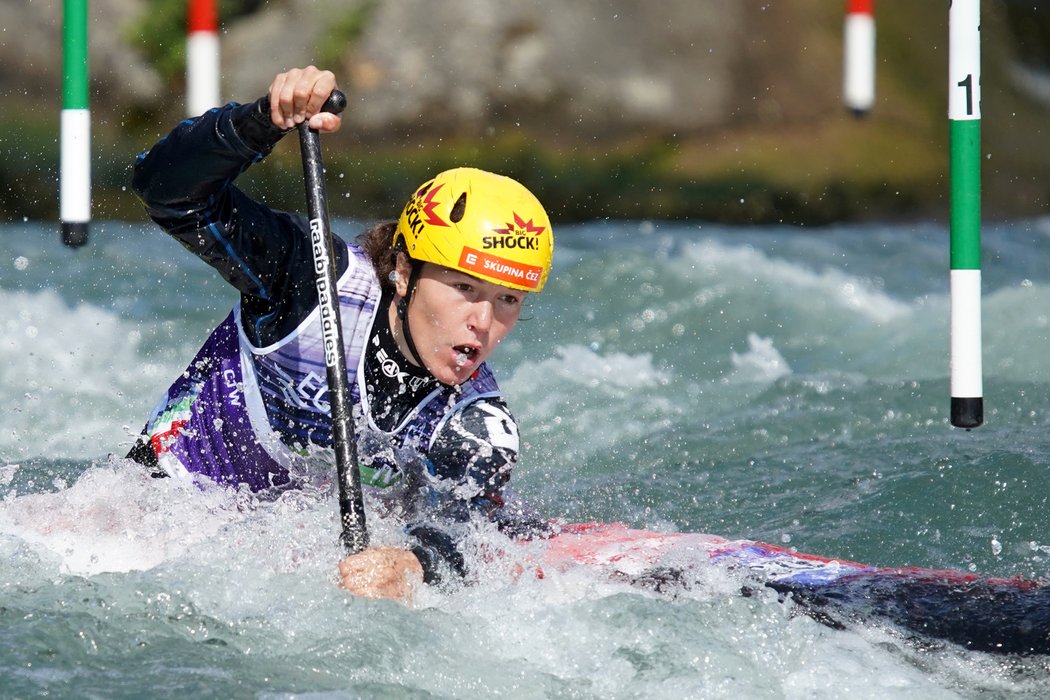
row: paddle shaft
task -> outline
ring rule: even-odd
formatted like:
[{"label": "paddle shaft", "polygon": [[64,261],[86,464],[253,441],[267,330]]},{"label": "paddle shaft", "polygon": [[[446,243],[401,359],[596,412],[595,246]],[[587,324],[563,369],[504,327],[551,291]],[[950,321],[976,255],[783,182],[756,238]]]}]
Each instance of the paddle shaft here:
[{"label": "paddle shaft", "polygon": [[[332,424],[332,441],[339,485],[339,500],[342,529],[340,539],[349,555],[362,551],[369,546],[358,465],[339,305],[333,241],[330,226],[319,133],[304,122],[298,127],[303,165],[320,319],[322,330]],[[345,96],[336,89],[321,110],[338,115],[346,105]]]}]

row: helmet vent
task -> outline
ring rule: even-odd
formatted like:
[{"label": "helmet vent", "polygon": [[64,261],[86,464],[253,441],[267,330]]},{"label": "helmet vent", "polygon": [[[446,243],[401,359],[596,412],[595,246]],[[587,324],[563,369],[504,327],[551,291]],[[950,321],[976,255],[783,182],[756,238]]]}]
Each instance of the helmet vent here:
[{"label": "helmet vent", "polygon": [[457,200],[450,213],[450,218],[453,223],[458,223],[463,218],[465,211],[467,193],[463,192]]}]

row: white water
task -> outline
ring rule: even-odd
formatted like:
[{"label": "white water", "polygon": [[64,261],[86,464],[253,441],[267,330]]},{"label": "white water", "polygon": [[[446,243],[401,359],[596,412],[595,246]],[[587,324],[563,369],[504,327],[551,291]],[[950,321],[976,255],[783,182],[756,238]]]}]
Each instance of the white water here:
[{"label": "white water", "polygon": [[[465,590],[421,592],[417,607],[353,599],[335,586],[337,512],[332,494],[292,494],[262,505],[241,494],[150,478],[121,458],[150,408],[233,299],[212,274],[150,228],[99,224],[88,250],[60,250],[48,227],[0,228],[0,397],[5,408],[0,450],[0,686],[12,695],[129,697],[248,696],[603,698],[725,697],[854,698],[1045,697],[1050,691],[1045,660],[1003,658],[936,645],[928,649],[875,624],[836,632],[768,596],[740,597],[734,581],[713,570],[704,585],[670,599],[614,583],[585,570],[511,580],[504,574],[517,555],[480,566],[491,574]],[[1050,522],[1046,514],[1048,339],[1049,278],[1039,261],[1050,226],[1038,221],[991,233],[985,305],[988,426],[967,434],[947,427],[945,253],[939,229],[874,227],[826,232],[742,230],[610,222],[563,231],[553,281],[497,357],[497,368],[526,443],[517,488],[546,513],[575,520],[623,520],[635,526],[753,538],[873,563],[969,568],[999,575],[1045,575]],[[374,540],[396,544],[400,533],[374,520]]]}]

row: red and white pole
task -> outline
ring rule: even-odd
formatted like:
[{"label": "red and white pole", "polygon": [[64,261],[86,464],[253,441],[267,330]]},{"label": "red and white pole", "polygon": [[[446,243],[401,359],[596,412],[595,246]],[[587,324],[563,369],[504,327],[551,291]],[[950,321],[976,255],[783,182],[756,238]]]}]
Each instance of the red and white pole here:
[{"label": "red and white pole", "polygon": [[844,30],[844,72],[843,97],[846,108],[858,117],[866,115],[874,105],[875,95],[875,63],[876,59],[874,5],[874,0],[847,0]]},{"label": "red and white pole", "polygon": [[220,51],[217,0],[188,0],[188,21],[186,78],[187,88],[187,111],[189,116],[196,116],[220,105],[220,87],[219,83],[220,63]]}]

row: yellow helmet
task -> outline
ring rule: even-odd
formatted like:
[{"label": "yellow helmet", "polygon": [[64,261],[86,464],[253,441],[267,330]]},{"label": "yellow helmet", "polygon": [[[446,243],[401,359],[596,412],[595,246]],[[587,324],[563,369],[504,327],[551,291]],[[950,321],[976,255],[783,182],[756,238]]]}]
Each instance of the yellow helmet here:
[{"label": "yellow helmet", "polygon": [[553,236],[548,216],[537,198],[518,182],[508,177],[473,168],[456,168],[441,173],[418,188],[402,212],[393,241],[396,246],[403,239],[405,251],[411,258],[448,267],[499,285],[530,292],[540,292],[547,279],[553,254]]}]

